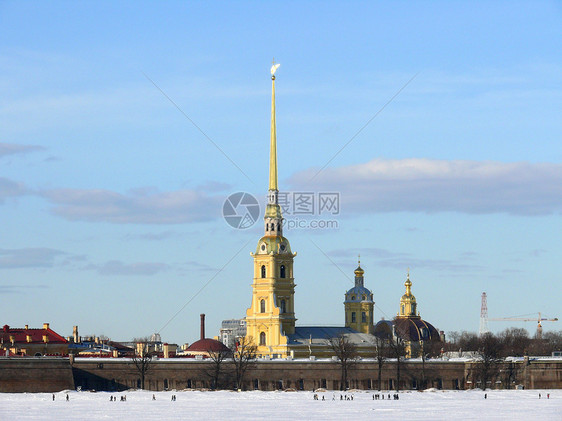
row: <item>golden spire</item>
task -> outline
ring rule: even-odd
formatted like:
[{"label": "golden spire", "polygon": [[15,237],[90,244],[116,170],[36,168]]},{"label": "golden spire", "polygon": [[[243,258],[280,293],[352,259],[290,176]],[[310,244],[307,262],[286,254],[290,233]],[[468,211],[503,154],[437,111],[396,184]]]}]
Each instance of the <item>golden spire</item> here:
[{"label": "golden spire", "polygon": [[269,182],[268,201],[264,217],[265,223],[265,232],[266,236],[282,236],[282,216],[281,209],[278,203],[278,191],[277,168],[276,141],[275,106],[275,73],[280,65],[274,62],[271,68],[272,86],[271,128],[270,160],[269,171]]},{"label": "golden spire", "polygon": [[358,266],[354,271],[356,279],[356,286],[358,283],[359,278],[361,278],[361,287],[362,285],[362,279],[364,272],[360,265],[360,255],[358,255]]},{"label": "golden spire", "polygon": [[411,295],[411,286],[412,284],[409,277],[409,269],[408,267],[407,278],[407,279],[404,285],[406,286],[406,295],[409,296]]},{"label": "golden spire", "polygon": [[275,64],[273,59],[273,64],[271,68],[272,88],[271,122],[270,157],[269,180],[269,190],[278,190],[277,175],[277,166],[276,143],[276,130],[275,107],[275,73],[278,68],[281,64]]}]

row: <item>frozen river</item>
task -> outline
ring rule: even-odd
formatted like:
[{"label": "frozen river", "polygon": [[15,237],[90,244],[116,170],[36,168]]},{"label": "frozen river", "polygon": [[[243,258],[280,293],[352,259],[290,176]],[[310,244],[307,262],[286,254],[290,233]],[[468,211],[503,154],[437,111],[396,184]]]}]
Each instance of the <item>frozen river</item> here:
[{"label": "frozen river", "polygon": [[[184,391],[155,393],[143,391],[131,391],[123,393],[69,391],[67,402],[65,392],[56,393],[54,402],[51,394],[0,394],[0,420],[160,420],[292,420],[409,420],[562,420],[562,390],[516,390],[510,391],[487,391],[487,400],[482,391],[444,391],[402,392],[399,400],[372,400],[372,392],[360,391],[346,394],[354,400],[340,400],[340,392],[318,393],[319,400],[313,400],[314,392],[236,392],[222,391],[218,392]],[[109,401],[112,395],[117,397],[117,401]],[[126,395],[126,401],[119,401],[122,395]],[[178,396],[176,401],[171,400],[172,395]]]}]

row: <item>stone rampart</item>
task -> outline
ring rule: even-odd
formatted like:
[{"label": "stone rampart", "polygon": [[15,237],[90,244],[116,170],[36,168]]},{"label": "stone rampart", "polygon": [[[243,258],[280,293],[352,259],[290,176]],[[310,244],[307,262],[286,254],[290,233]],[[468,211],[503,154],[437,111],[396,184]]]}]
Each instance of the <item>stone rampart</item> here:
[{"label": "stone rampart", "polygon": [[56,357],[0,357],[0,392],[10,393],[25,392],[57,392],[63,390],[71,390],[75,388],[71,365],[68,358]]}]

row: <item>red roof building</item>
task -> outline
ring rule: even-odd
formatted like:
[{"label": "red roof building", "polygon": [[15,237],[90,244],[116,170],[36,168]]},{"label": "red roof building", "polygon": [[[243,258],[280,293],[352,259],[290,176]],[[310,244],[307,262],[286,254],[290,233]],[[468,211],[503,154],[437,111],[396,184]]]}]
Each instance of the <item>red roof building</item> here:
[{"label": "red roof building", "polygon": [[13,328],[5,324],[0,331],[0,354],[7,356],[64,356],[68,355],[68,341],[49,327],[49,323],[44,323],[42,328],[29,328],[27,325],[23,328]]}]

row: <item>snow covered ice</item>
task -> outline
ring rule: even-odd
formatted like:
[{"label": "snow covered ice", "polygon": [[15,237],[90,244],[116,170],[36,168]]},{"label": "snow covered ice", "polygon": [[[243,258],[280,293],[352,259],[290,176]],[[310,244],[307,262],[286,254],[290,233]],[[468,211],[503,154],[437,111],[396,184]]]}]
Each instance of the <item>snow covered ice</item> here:
[{"label": "snow covered ice", "polygon": [[[562,420],[562,391],[558,390],[440,391],[435,390],[422,392],[409,391],[400,393],[400,400],[386,399],[390,392],[392,398],[394,391],[385,392],[385,400],[372,400],[373,392],[365,391],[347,392],[348,397],[353,395],[353,400],[340,400],[340,391],[317,392],[320,400],[313,400],[314,392],[291,392],[171,391],[167,392],[131,391],[118,393],[104,392],[84,392],[68,391],[69,401],[65,401],[67,391],[56,393],[54,403],[50,393],[22,394],[0,393],[0,420],[73,420],[77,419],[98,420],[193,420],[197,419],[214,420],[366,420]],[[119,401],[121,395],[126,395],[126,402]],[[110,396],[116,396],[118,401],[110,401]],[[172,395],[178,396],[176,401],[171,400]]]}]

